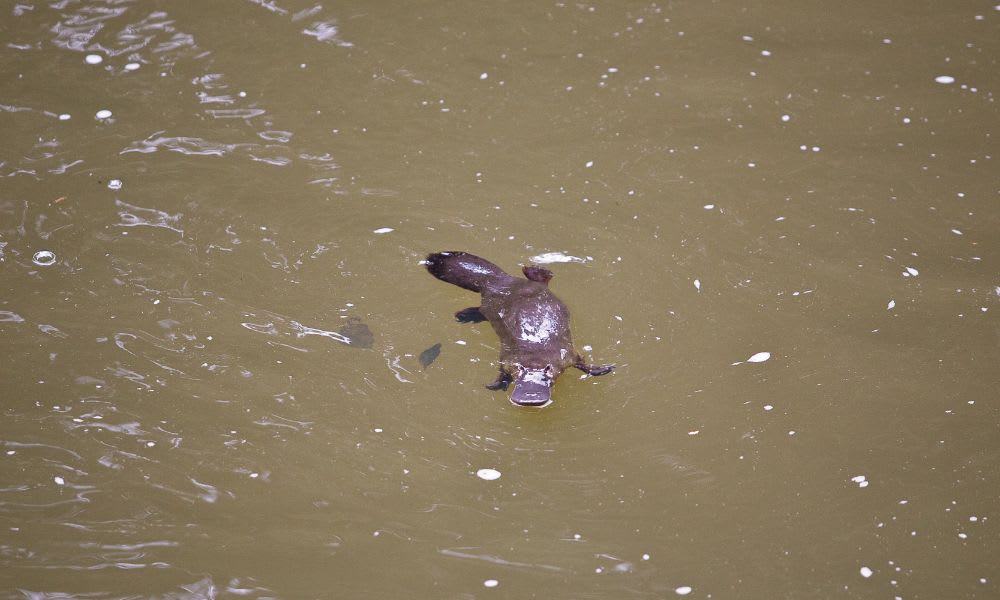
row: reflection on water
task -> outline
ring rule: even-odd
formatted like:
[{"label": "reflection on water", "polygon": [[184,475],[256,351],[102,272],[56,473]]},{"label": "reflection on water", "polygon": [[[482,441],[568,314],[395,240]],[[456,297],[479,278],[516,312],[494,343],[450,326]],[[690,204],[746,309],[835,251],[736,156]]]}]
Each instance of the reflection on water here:
[{"label": "reflection on water", "polygon": [[[705,598],[992,597],[999,595],[995,543],[1000,285],[995,133],[999,10],[972,3],[845,4],[837,9],[781,2],[758,5],[520,2],[462,10],[443,4],[255,0],[185,5],[134,0],[26,1],[3,7],[0,112],[0,339],[4,340],[0,571],[1,595],[20,598],[399,597]],[[446,247],[484,254],[503,264],[550,263],[582,349],[620,367],[606,378],[561,378],[553,407],[521,410],[481,386],[495,369],[498,341],[488,326],[445,327],[464,294],[434,285],[419,263],[428,251]]]}]

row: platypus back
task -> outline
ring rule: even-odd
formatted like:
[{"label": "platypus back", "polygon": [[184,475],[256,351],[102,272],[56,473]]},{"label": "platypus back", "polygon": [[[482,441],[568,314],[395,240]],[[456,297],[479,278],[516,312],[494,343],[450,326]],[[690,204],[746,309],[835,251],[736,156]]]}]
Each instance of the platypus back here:
[{"label": "platypus back", "polygon": [[460,251],[447,251],[429,255],[425,262],[427,269],[432,275],[441,280],[481,294],[484,289],[489,284],[512,279],[512,277],[496,265],[480,257]]}]

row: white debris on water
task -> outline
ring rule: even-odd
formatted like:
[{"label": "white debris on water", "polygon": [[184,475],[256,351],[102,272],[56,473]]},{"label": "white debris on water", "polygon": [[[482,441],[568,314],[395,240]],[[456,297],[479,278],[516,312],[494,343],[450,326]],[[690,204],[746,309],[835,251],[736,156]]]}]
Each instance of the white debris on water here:
[{"label": "white debris on water", "polygon": [[915,277],[919,275],[919,271],[915,268],[911,267],[905,267],[905,271],[904,276],[911,276]]},{"label": "white debris on water", "polygon": [[60,121],[66,121],[71,119],[72,118],[70,114],[66,113],[63,113],[57,116]]},{"label": "white debris on water", "polygon": [[746,362],[756,363],[768,361],[770,357],[770,353],[765,351],[766,352],[759,352],[755,354],[748,358]]},{"label": "white debris on water", "polygon": [[373,230],[373,233],[378,234],[385,234],[394,231],[394,228],[384,227]]},{"label": "white debris on water", "polygon": [[891,299],[888,303],[887,306],[887,310],[892,310],[896,305],[895,300]]},{"label": "white debris on water", "polygon": [[140,63],[135,62],[131,62],[124,65],[124,69],[127,71],[134,71],[139,69],[141,65],[140,64]]},{"label": "white debris on water", "polygon": [[857,483],[860,488],[864,488],[868,486],[869,483],[865,475],[858,475],[851,478],[851,481]]},{"label": "white debris on water", "polygon": [[531,257],[531,261],[537,264],[566,263],[585,263],[593,259],[589,257],[582,258],[561,252],[547,252]]},{"label": "white debris on water", "polygon": [[488,79],[489,76],[487,72],[484,72],[480,74],[479,78],[480,80],[484,80]]},{"label": "white debris on water", "polygon": [[490,468],[481,468],[476,473],[477,477],[487,481],[491,481],[499,479],[501,477],[501,473],[497,470]]},{"label": "white debris on water", "polygon": [[483,582],[484,586],[488,588],[494,588],[498,586],[499,584],[498,580],[494,579],[488,579]]},{"label": "white debris on water", "polygon": [[59,476],[54,476],[53,480],[56,484],[61,486],[66,484],[63,478]]},{"label": "white debris on water", "polygon": [[707,204],[702,207],[706,210],[713,210],[715,207],[715,205],[713,204]]},{"label": "white debris on water", "polygon": [[106,109],[102,109],[98,111],[95,115],[97,119],[101,119],[102,120],[110,118],[112,115],[112,111]]},{"label": "white debris on water", "polygon": [[111,179],[108,184],[107,187],[112,190],[120,190],[123,186],[122,180],[118,179]]},{"label": "white debris on water", "polygon": [[103,61],[103,57],[99,55],[95,54],[88,54],[85,58],[85,62],[91,65],[95,65],[99,64]]},{"label": "white debris on water", "polygon": [[589,168],[593,167],[594,163],[595,162],[591,160],[586,162],[585,165],[586,168]]},{"label": "white debris on water", "polygon": [[936,83],[943,84],[951,84],[955,82],[955,78],[953,76],[945,75],[940,75],[934,78]]},{"label": "white debris on water", "polygon": [[866,566],[862,566],[860,569],[860,573],[863,577],[868,578],[870,578],[873,574],[873,570]]},{"label": "white debris on water", "polygon": [[675,594],[683,596],[690,594],[694,589],[690,586],[680,586],[675,589]]},{"label": "white debris on water", "polygon": [[701,283],[699,279],[695,279],[693,283],[693,284],[696,289],[696,290],[700,291],[701,285]]}]

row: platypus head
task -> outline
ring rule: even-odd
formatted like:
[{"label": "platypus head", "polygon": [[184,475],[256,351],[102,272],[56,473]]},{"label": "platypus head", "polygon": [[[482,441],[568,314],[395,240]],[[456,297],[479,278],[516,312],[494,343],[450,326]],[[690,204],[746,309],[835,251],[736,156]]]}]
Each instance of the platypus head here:
[{"label": "platypus head", "polygon": [[514,390],[510,398],[512,403],[523,406],[547,406],[551,401],[551,388],[558,374],[552,365],[548,365],[543,368],[532,368],[519,365],[515,368],[514,381]]}]

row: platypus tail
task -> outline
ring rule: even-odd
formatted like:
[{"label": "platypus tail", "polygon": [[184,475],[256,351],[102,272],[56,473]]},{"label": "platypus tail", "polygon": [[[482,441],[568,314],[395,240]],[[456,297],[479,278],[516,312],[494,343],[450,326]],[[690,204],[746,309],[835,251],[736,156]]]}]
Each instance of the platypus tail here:
[{"label": "platypus tail", "polygon": [[441,280],[478,293],[490,282],[495,282],[499,278],[508,279],[512,277],[496,265],[480,257],[460,251],[447,251],[428,255],[425,262],[427,269],[432,275]]}]

